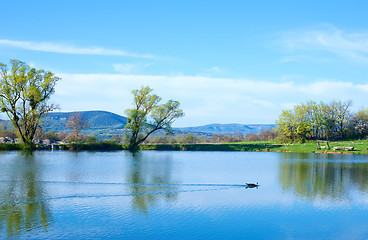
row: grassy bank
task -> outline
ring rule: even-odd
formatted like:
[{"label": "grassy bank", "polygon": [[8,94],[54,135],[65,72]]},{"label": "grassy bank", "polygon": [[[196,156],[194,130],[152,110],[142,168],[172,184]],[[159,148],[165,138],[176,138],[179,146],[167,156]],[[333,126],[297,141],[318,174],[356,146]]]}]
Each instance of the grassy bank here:
[{"label": "grassy bank", "polygon": [[23,148],[22,144],[14,143],[0,143],[0,151],[7,151],[22,150]]},{"label": "grassy bank", "polygon": [[[257,151],[290,152],[313,153],[349,153],[368,154],[368,140],[358,140],[356,141],[345,141],[329,142],[330,149],[324,149],[317,150],[317,141],[311,141],[306,143],[300,144],[278,144],[270,142],[253,142],[231,143],[213,144],[215,143],[201,144],[145,144],[141,146],[141,150],[162,150],[185,151]],[[354,147],[354,151],[340,150],[333,150],[334,147]],[[322,147],[326,146],[325,143],[321,143]]]},{"label": "grassy bank", "polygon": [[147,144],[141,145],[141,150],[163,150],[184,151],[262,151],[266,151],[269,149],[274,149],[279,145],[274,145],[267,142],[259,142],[257,143],[227,143],[217,144],[213,143],[199,144]]},{"label": "grassy bank", "polygon": [[68,144],[64,145],[64,149],[66,150],[75,151],[106,151],[123,150],[123,148],[121,144],[113,143],[102,142],[99,142],[95,143],[88,143],[72,144]]},{"label": "grassy bank", "polygon": [[[301,144],[279,144],[271,142],[252,142],[230,143],[224,143],[218,144],[214,143],[198,144],[144,144],[140,146],[140,150],[155,150],[178,151],[252,151],[275,152],[289,152],[312,153],[345,153],[364,154],[368,154],[368,140],[352,140],[348,141],[343,141],[329,142],[329,150],[325,148],[318,150],[316,141],[311,141]],[[74,151],[103,151],[122,150],[126,150],[122,144],[101,142],[89,144],[85,143],[81,144],[68,144],[62,145],[60,149]],[[16,144],[0,143],[0,151],[5,151],[22,150],[23,148],[21,144]],[[334,147],[354,147],[354,151],[340,150],[333,150]],[[43,148],[42,146],[37,149],[42,150],[51,148]],[[326,146],[326,143],[321,143],[321,146]]]}]

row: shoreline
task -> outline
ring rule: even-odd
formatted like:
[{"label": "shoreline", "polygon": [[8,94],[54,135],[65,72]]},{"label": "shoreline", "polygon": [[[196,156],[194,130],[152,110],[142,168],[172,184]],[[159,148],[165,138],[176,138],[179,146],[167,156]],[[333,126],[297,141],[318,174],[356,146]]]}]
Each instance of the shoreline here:
[{"label": "shoreline", "polygon": [[[330,149],[317,149],[317,145],[316,142],[311,142],[300,144],[282,144],[270,142],[252,142],[230,143],[208,143],[186,144],[143,144],[140,146],[140,150],[147,151],[204,151],[227,151],[250,152],[277,152],[300,153],[314,153],[337,154],[368,154],[368,140],[360,140],[355,142],[349,141],[329,142]],[[85,143],[81,144],[43,145],[37,145],[36,151],[42,150],[65,151],[114,151],[127,150],[122,143],[112,143],[101,142],[97,143],[93,143],[89,144]],[[23,149],[21,144],[0,143],[0,151],[15,151]],[[346,150],[333,150],[334,147],[354,147],[354,150],[350,151]]]},{"label": "shoreline", "polygon": [[[253,142],[231,143],[213,143],[191,144],[145,144],[141,145],[140,150],[156,150],[161,151],[165,150],[172,151],[238,151],[261,152],[280,152],[303,153],[347,154],[368,154],[368,140],[360,140],[355,143],[350,141],[330,142],[330,150],[323,149],[317,150],[317,142],[311,142],[300,144],[281,144],[270,142]],[[343,147],[345,146],[354,147],[354,151],[342,150],[333,150],[333,147]]]}]

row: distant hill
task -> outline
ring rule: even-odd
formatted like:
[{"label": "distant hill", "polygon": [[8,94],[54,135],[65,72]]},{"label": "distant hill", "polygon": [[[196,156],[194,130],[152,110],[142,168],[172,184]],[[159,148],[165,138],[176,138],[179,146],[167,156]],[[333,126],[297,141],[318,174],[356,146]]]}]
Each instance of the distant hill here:
[{"label": "distant hill", "polygon": [[214,134],[233,134],[236,132],[241,132],[244,136],[248,133],[255,133],[255,134],[259,133],[263,130],[268,130],[273,128],[277,125],[273,124],[252,124],[248,125],[238,124],[233,123],[235,124],[211,124],[202,126],[192,127],[178,128],[178,130],[193,132],[200,132]]},{"label": "distant hill", "polygon": [[[124,135],[124,128],[127,122],[127,118],[107,111],[84,111],[80,112],[85,119],[88,120],[89,128],[82,131],[82,133],[95,136],[101,139],[110,138],[115,135],[122,136]],[[272,129],[276,124],[253,124],[249,125],[237,124],[210,124],[208,125],[194,127],[174,128],[174,134],[186,134],[191,133],[197,136],[211,136],[211,134],[233,134],[236,132],[241,132],[244,136],[248,133],[258,133],[264,130]],[[55,132],[70,132],[72,131],[66,128],[66,122],[70,114],[74,113],[76,112],[50,112],[43,120],[42,127],[45,132],[51,130]],[[0,123],[7,128],[11,127],[9,120],[0,120]],[[160,135],[165,134],[162,132],[156,134]]]},{"label": "distant hill", "polygon": [[43,128],[46,132],[50,130],[57,132],[63,131],[70,132],[70,130],[66,128],[66,122],[70,114],[76,113],[80,113],[83,117],[83,118],[87,120],[89,124],[88,128],[81,132],[85,134],[97,136],[101,138],[108,138],[114,135],[123,136],[123,130],[127,122],[127,118],[110,112],[104,111],[83,111],[81,112],[52,112],[47,115],[43,120]]}]

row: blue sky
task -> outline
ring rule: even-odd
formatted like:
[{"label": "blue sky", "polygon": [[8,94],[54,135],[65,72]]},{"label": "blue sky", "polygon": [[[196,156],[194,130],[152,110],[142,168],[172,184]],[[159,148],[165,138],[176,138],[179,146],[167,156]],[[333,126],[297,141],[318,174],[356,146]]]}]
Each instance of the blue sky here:
[{"label": "blue sky", "polygon": [[0,40],[0,62],[8,63],[10,59],[20,59],[34,67],[52,71],[62,78],[51,101],[59,104],[62,111],[105,110],[124,115],[124,110],[131,106],[131,91],[147,84],[165,101],[172,99],[180,101],[186,116],[176,122],[174,126],[192,126],[213,123],[274,123],[282,109],[289,108],[298,103],[309,101],[353,100],[353,111],[368,107],[367,101],[368,89],[368,20],[366,13],[368,2],[364,1],[169,1],[5,1],[2,5]]}]

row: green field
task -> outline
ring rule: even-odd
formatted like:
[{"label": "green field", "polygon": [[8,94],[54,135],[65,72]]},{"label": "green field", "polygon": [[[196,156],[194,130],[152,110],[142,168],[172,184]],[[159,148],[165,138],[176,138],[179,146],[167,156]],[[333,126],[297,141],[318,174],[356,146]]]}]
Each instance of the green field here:
[{"label": "green field", "polygon": [[[215,144],[214,143],[202,144],[145,144],[141,146],[141,150],[167,150],[190,151],[264,151],[283,152],[320,153],[344,153],[367,154],[368,142],[367,140],[357,140],[355,141],[344,141],[328,142],[330,149],[323,149],[317,150],[317,141],[312,141],[301,144],[279,144],[271,142],[251,142],[231,143],[227,143]],[[340,150],[333,150],[333,147],[354,147],[354,151]],[[325,143],[321,143],[322,148],[326,146]]]},{"label": "green field", "polygon": [[[144,144],[140,146],[140,150],[156,150],[179,151],[252,151],[275,152],[289,152],[312,153],[340,153],[363,154],[368,154],[368,140],[353,140],[348,141],[343,141],[329,142],[330,149],[324,149],[317,150],[317,141],[311,141],[301,144],[279,144],[271,142],[252,142],[230,143],[223,143],[185,144]],[[127,150],[121,144],[100,142],[102,143],[86,144],[87,143],[77,145],[73,144],[69,144],[63,145],[63,149],[68,150],[84,151],[82,150],[92,151]],[[2,143],[0,146],[0,151],[22,150],[22,144],[8,144]],[[333,150],[334,147],[354,147],[354,151],[340,150]],[[326,143],[321,143],[321,146],[326,146]]]}]

